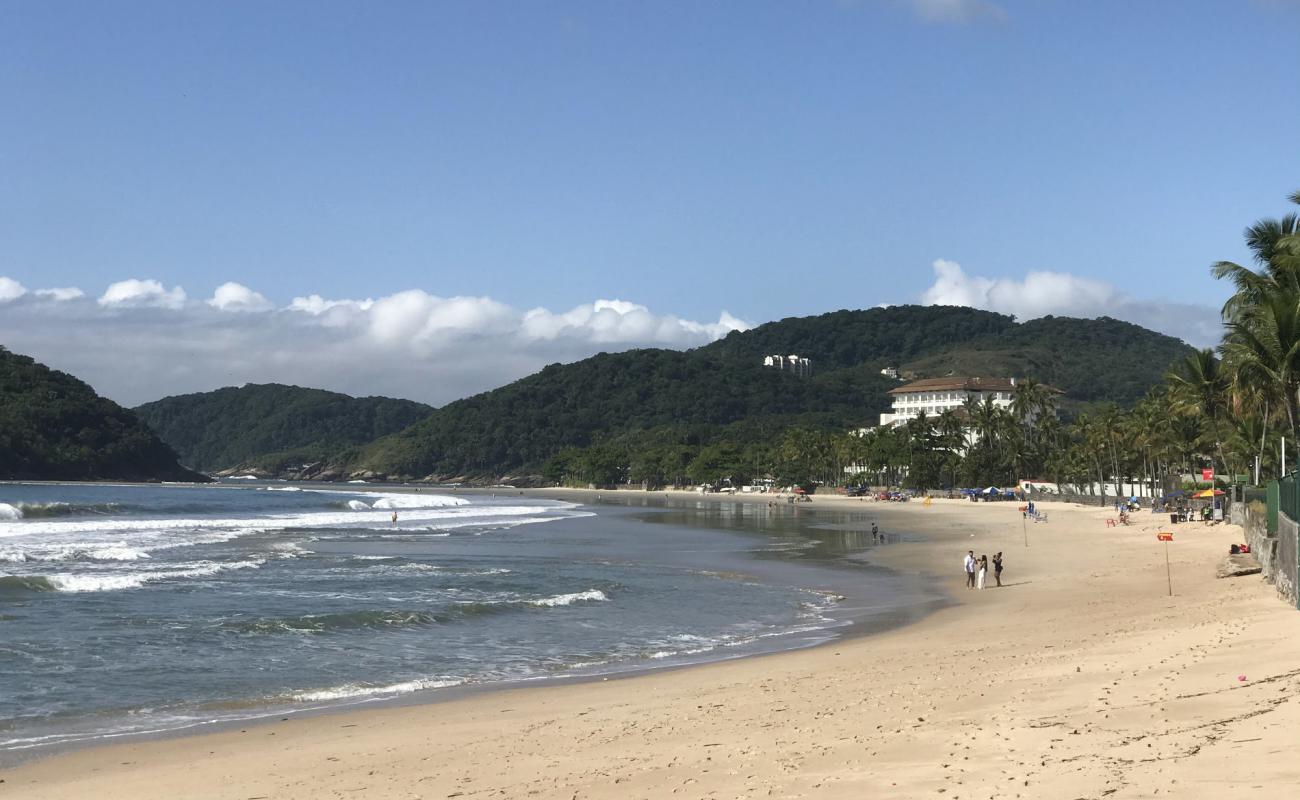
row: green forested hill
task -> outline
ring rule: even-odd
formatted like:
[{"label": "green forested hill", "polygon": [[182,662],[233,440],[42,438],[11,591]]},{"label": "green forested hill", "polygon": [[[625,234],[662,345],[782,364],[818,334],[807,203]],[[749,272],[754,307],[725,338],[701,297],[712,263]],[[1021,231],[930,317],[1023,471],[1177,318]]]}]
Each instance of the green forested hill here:
[{"label": "green forested hill", "polygon": [[137,407],[134,412],[180,455],[183,462],[196,469],[212,471],[239,466],[253,466],[277,473],[288,464],[346,459],[350,448],[403,429],[430,414],[433,408],[417,402],[379,397],[356,398],[322,390],[275,384],[251,385],[169,397]]},{"label": "green forested hill", "polygon": [[1071,409],[1087,403],[1113,402],[1126,407],[1140,399],[1174,361],[1191,351],[1184,342],[1123,321],[1108,318],[1086,319],[1048,317],[1014,325],[996,335],[981,337],[967,342],[957,341],[947,350],[903,363],[903,369],[925,376],[940,376],[945,374],[1027,376],[1055,386],[1065,392],[1064,408]]},{"label": "green forested hill", "polygon": [[894,306],[867,310],[842,310],[816,316],[785,319],[765,324],[744,332],[736,332],[699,350],[737,361],[760,361],[767,354],[796,354],[815,359],[817,371],[824,372],[868,363],[897,366],[910,360],[962,342],[998,336],[1016,328],[1016,322],[1009,316],[963,307],[935,306]]},{"label": "green forested hill", "polygon": [[0,347],[0,480],[162,480],[189,481],[206,479],[179,466],[176,454],[129,411],[96,394],[92,388],[80,380]]},{"label": "green forested hill", "polygon": [[[1019,325],[1009,316],[965,308],[903,306],[779,320],[690,351],[642,350],[599,355],[569,365],[553,365],[508,386],[449,404],[407,429],[364,448],[350,466],[386,474],[419,477],[427,475],[498,474],[539,467],[561,450],[651,430],[700,442],[712,431],[741,422],[743,431],[765,430],[765,421],[830,428],[872,425],[889,405],[887,391],[898,383],[878,375],[881,366],[897,366],[923,377],[950,374],[1032,377],[1066,390],[1066,405],[1108,401],[1129,405],[1160,380],[1167,367],[1191,348],[1173,338],[1116,320],[1046,318]],[[807,379],[760,366],[764,354],[796,354],[814,359],[815,376]]]}]

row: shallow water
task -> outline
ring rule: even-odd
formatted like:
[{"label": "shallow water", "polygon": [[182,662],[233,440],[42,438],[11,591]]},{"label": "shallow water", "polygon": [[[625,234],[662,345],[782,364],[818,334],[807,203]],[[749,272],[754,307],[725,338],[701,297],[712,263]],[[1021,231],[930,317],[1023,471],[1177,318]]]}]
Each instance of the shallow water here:
[{"label": "shallow water", "polygon": [[282,485],[198,487],[10,484],[0,491],[0,759],[109,736],[180,729],[258,716],[393,698],[431,689],[639,669],[815,644],[854,622],[915,612],[933,598],[914,582],[852,560],[870,546],[866,518],[736,503],[687,503],[675,506],[649,496],[633,505],[581,504],[514,495],[342,490]]}]

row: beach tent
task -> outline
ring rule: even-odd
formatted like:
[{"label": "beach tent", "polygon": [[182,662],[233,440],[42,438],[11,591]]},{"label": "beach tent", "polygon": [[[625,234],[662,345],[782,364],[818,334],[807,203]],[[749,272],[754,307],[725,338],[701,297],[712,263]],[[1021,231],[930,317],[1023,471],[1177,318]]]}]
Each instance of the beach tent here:
[{"label": "beach tent", "polygon": [[984,494],[996,494],[999,490],[995,487],[991,486],[984,490]]}]

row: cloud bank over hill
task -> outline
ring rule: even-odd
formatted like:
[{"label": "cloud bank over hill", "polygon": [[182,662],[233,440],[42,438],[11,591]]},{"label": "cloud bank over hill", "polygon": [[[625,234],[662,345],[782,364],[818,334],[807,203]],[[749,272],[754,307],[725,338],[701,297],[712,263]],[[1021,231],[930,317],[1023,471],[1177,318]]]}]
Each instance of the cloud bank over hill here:
[{"label": "cloud bank over hill", "polygon": [[[550,363],[575,361],[598,352],[644,347],[688,348],[705,344],[752,325],[722,310],[715,322],[701,322],[658,313],[630,301],[601,299],[560,312],[544,308],[520,309],[487,297],[441,297],[416,288],[374,298],[354,299],[304,295],[280,306],[249,286],[226,281],[205,298],[148,278],[113,281],[100,295],[73,287],[31,289],[0,275],[0,344],[81,378],[106,395],[129,406],[170,395],[254,382],[290,383],[363,395],[386,395],[440,404],[519,379]],[[921,304],[970,306],[1030,319],[1046,315],[1117,318],[1177,336],[1197,346],[1214,346],[1222,330],[1216,308],[1140,300],[1107,283],[1064,273],[1035,270],[1017,278],[971,275],[953,260],[934,261],[934,282],[918,297]]]},{"label": "cloud bank over hill", "polygon": [[1045,271],[1030,271],[1021,279],[1004,277],[994,278],[968,274],[956,261],[940,259],[933,262],[934,283],[921,294],[921,304],[967,306],[1012,315],[1022,321],[1049,315],[1090,318],[1105,316],[1130,322],[1180,338],[1197,347],[1211,347],[1219,342],[1222,332],[1220,313],[1216,307],[1137,299],[1111,284],[1066,273]]},{"label": "cloud bank over hill", "polygon": [[253,382],[293,383],[361,395],[382,394],[440,404],[523,377],[552,362],[577,360],[601,351],[647,346],[687,348],[704,344],[750,325],[723,310],[715,322],[699,322],[653,312],[644,306],[621,300],[598,300],[559,313],[543,308],[521,310],[487,297],[440,297],[416,288],[373,299],[328,299],[314,294],[296,298],[281,308],[250,287],[226,281],[208,298],[192,299],[181,286],[167,287],[152,278],[115,281],[96,299],[75,288],[30,290],[15,280],[0,276],[0,344],[82,378],[102,393],[129,406],[168,395]]}]

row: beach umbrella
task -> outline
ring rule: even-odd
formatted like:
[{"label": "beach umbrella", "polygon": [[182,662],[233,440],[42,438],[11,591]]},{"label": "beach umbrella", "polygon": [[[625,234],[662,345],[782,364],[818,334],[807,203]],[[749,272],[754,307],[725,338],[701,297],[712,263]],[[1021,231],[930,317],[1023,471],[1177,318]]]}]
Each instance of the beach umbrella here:
[{"label": "beach umbrella", "polygon": [[1222,490],[1214,489],[1207,489],[1191,495],[1195,498],[1209,498],[1217,496],[1221,496],[1226,493]]},{"label": "beach umbrella", "polygon": [[985,491],[986,494],[993,494],[998,491],[996,487],[990,486]]}]

